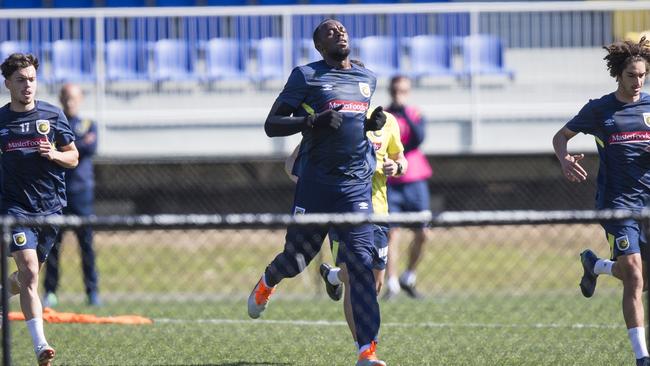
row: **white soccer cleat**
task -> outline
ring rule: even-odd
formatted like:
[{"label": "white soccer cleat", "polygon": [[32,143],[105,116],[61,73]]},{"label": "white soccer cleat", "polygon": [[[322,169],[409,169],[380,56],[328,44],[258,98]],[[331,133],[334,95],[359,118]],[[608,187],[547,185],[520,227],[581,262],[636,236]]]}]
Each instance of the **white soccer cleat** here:
[{"label": "white soccer cleat", "polygon": [[55,350],[50,346],[46,344],[38,347],[36,351],[36,355],[38,362],[38,366],[51,366],[51,360],[54,359],[55,355]]}]

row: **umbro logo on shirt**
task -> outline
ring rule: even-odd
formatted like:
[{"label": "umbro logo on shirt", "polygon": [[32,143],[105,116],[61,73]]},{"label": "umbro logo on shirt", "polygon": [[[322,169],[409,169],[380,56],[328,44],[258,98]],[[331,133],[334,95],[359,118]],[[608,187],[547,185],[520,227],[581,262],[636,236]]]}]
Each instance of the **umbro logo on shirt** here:
[{"label": "umbro logo on shirt", "polygon": [[333,90],[334,86],[335,85],[329,84],[324,84],[324,86],[323,84],[321,88],[322,90],[323,91],[329,91]]},{"label": "umbro logo on shirt", "polygon": [[366,202],[361,202],[358,204],[359,208],[359,209],[363,210],[367,210],[369,208],[369,204]]}]

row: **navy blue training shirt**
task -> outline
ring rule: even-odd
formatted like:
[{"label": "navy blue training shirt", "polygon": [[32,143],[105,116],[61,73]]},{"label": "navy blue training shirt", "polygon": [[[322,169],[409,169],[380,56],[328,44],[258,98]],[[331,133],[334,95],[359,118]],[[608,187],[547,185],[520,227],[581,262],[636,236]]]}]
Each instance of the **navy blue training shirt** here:
[{"label": "navy blue training shirt", "polygon": [[[65,179],[67,192],[79,192],[94,188],[94,182],[93,163],[92,159],[96,152],[97,148],[97,127],[95,122],[89,119],[81,119],[77,117],[71,117],[69,120],[70,129],[75,133],[75,144],[79,153],[79,162],[76,168],[66,171]],[[85,138],[90,134],[94,134],[96,137],[89,141]]]},{"label": "navy blue training shirt", "polygon": [[598,99],[590,100],[573,119],[567,123],[566,127],[572,131],[593,135],[596,139],[600,160],[596,205],[596,209],[616,208],[621,209],[638,210],[647,206],[650,200],[650,95],[641,92],[640,99],[636,102],[627,104],[616,99],[615,94],[611,93]]},{"label": "navy blue training shirt", "polygon": [[294,174],[305,180],[326,184],[345,185],[365,183],[369,182],[375,168],[374,153],[364,131],[364,124],[368,108],[376,86],[376,77],[371,71],[353,64],[350,69],[336,69],[322,60],[294,68],[278,100],[298,109],[293,116],[305,116],[312,111],[318,113],[342,105],[343,122],[337,130],[326,127],[307,128],[302,132],[303,136],[294,168]]},{"label": "navy blue training shirt", "polygon": [[59,146],[66,146],[74,141],[74,135],[62,110],[55,106],[43,101],[35,101],[35,109],[25,112],[14,112],[10,110],[9,103],[0,108],[0,148],[2,152],[1,164],[2,168],[2,211],[5,213],[9,211],[35,215],[44,215],[59,212],[66,204],[64,173],[65,169],[56,163],[40,156],[38,149],[39,141],[49,140]]}]

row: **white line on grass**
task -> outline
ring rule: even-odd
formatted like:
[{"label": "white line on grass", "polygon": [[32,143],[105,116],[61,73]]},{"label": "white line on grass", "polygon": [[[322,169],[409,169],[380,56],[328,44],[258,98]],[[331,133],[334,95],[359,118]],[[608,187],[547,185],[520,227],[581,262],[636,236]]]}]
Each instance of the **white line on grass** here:
[{"label": "white line on grass", "polygon": [[[554,328],[577,329],[612,329],[621,328],[621,325],[607,324],[568,324],[546,323],[524,324],[486,323],[447,323],[425,322],[411,323],[389,322],[385,322],[380,325],[383,327],[409,327],[432,328]],[[191,323],[202,324],[243,324],[248,325],[259,324],[263,324],[303,326],[346,326],[347,322],[341,321],[311,320],[257,320],[235,319],[181,319],[160,318],[154,319],[154,323],[164,323],[187,324]]]}]

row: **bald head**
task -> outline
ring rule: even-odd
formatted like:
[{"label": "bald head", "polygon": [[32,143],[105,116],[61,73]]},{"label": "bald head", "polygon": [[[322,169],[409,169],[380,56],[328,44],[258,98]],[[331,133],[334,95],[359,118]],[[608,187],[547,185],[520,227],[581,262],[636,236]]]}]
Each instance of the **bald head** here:
[{"label": "bald head", "polygon": [[70,83],[66,83],[60,90],[59,99],[66,117],[75,117],[78,115],[81,104],[83,100],[83,91],[78,85]]}]

